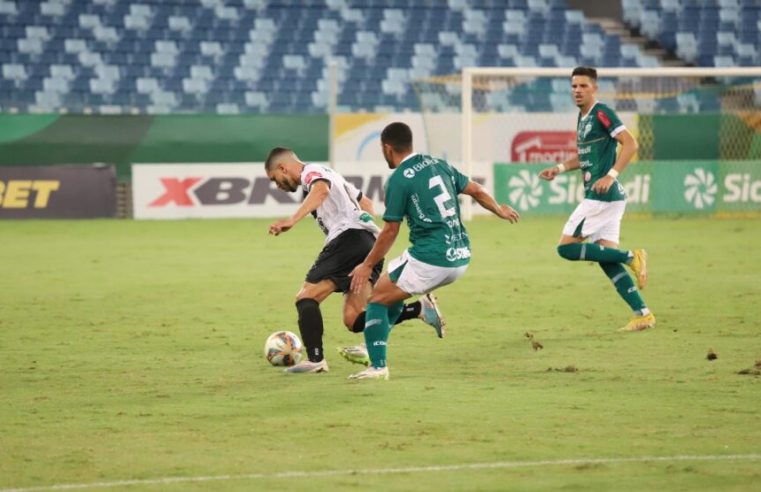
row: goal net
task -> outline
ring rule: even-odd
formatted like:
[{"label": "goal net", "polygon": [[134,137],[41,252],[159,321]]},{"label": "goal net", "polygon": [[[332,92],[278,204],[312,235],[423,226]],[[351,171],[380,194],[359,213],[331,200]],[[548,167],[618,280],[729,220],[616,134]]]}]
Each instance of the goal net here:
[{"label": "goal net", "polygon": [[[761,68],[661,68],[657,69],[599,68],[598,73],[598,100],[614,109],[622,121],[639,142],[639,149],[634,161],[620,179],[628,193],[628,209],[646,213],[715,213],[761,211]],[[577,173],[563,174],[551,183],[540,181],[536,175],[543,166],[561,161],[574,154],[578,111],[571,98],[570,79],[572,68],[465,68],[461,74],[417,80],[413,83],[421,105],[430,154],[443,156],[461,167],[465,173],[486,183],[499,200],[507,202],[525,214],[564,214],[570,212],[583,196],[583,184]],[[466,218],[470,216],[471,204],[466,202],[463,207]]]}]

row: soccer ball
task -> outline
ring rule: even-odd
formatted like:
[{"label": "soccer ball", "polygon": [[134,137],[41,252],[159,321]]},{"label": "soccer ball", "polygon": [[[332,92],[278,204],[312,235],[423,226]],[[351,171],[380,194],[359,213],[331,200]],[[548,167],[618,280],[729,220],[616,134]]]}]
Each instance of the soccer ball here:
[{"label": "soccer ball", "polygon": [[264,346],[264,356],[272,365],[279,366],[291,366],[301,361],[303,344],[296,334],[288,331],[278,331],[270,335],[267,339]]}]

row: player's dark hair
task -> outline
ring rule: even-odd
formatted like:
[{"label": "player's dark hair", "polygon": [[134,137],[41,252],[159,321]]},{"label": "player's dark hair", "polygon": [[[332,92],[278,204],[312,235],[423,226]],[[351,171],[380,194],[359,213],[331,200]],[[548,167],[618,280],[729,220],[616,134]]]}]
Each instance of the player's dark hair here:
[{"label": "player's dark hair", "polygon": [[386,126],[381,133],[381,143],[390,145],[396,153],[411,151],[412,150],[413,142],[412,132],[409,126],[401,122],[395,122]]},{"label": "player's dark hair", "polygon": [[294,153],[291,149],[283,147],[274,147],[270,152],[265,162],[265,171],[269,172],[273,168],[274,164],[278,157],[285,153]]},{"label": "player's dark hair", "polygon": [[587,67],[581,66],[573,69],[572,76],[587,76],[592,80],[596,82],[597,80],[597,70],[592,67]]}]

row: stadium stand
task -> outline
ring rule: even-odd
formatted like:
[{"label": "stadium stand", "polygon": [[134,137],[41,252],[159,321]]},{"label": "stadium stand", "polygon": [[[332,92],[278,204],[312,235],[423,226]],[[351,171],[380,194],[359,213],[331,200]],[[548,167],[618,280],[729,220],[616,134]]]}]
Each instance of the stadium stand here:
[{"label": "stadium stand", "polygon": [[[305,113],[326,111],[328,58],[338,63],[339,111],[414,110],[420,106],[409,80],[455,73],[467,66],[570,66],[581,64],[604,66],[658,66],[658,61],[587,20],[581,12],[569,9],[564,0],[283,0],[96,0],[85,2],[68,0],[23,1],[0,0],[0,110],[21,112],[148,113],[190,112],[209,113]],[[735,7],[688,8],[677,14],[673,5],[702,2],[625,0],[627,20],[689,58],[704,65],[734,61],[744,64],[757,62],[758,28],[754,28],[755,41],[747,38],[750,11],[755,23],[759,12],[735,1]],[[540,104],[567,104],[549,93]],[[699,29],[688,31],[683,27],[700,18]],[[685,16],[653,23],[654,17]],[[709,40],[709,33],[715,26],[723,29]]]},{"label": "stadium stand", "polygon": [[757,0],[622,0],[623,16],[627,25],[689,63],[701,66],[729,67],[734,66],[761,66],[761,3]]}]

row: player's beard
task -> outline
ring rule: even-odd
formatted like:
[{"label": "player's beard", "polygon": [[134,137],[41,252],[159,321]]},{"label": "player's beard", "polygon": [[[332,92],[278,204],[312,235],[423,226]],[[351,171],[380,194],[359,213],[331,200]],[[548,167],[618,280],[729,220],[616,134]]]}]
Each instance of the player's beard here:
[{"label": "player's beard", "polygon": [[295,181],[290,178],[286,178],[288,180],[284,181],[284,187],[290,192],[296,192],[298,189],[298,185]]},{"label": "player's beard", "polygon": [[277,183],[278,188],[284,191],[291,192],[297,192],[299,184],[295,182],[292,178],[286,175],[283,175],[282,179],[278,180]]},{"label": "player's beard", "polygon": [[386,149],[382,149],[382,151],[385,161],[386,161],[389,168],[390,169],[394,169],[393,162],[390,157],[385,150]]}]

